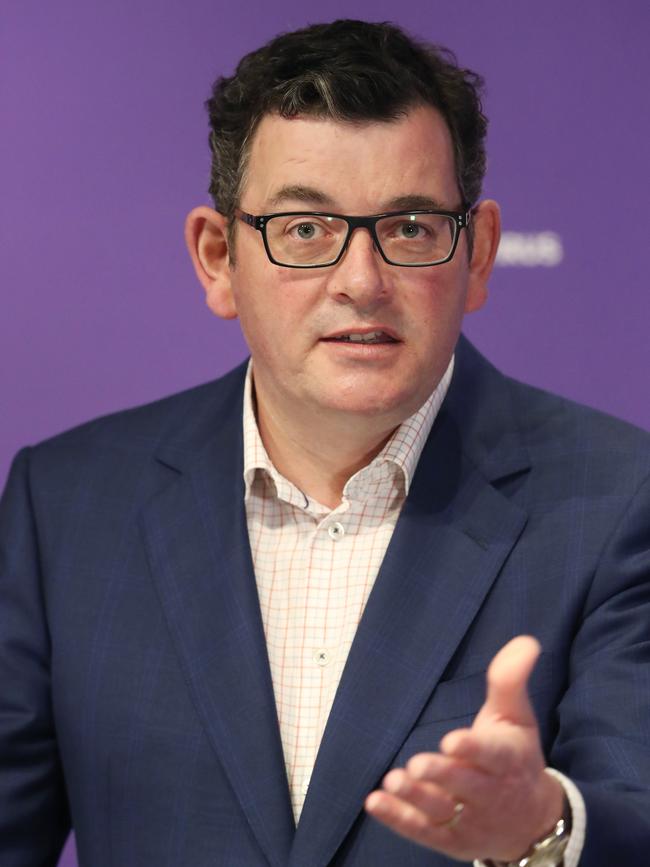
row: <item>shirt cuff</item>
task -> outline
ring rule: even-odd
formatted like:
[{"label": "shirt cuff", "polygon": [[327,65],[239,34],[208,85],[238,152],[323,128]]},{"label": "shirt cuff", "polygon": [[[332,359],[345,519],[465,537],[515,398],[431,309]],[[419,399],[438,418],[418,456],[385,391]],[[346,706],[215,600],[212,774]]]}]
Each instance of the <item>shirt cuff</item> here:
[{"label": "shirt cuff", "polygon": [[567,847],[564,854],[563,861],[564,867],[577,867],[584,845],[587,819],[585,802],[581,793],[573,782],[555,769],[547,768],[547,772],[559,780],[563,787],[572,812],[572,827]]},{"label": "shirt cuff", "polygon": [[[555,777],[562,785],[570,805],[572,816],[572,826],[568,843],[563,856],[563,867],[578,867],[579,860],[584,846],[586,827],[586,807],[581,793],[572,781],[555,769],[547,768],[546,772]],[[487,867],[483,861],[473,861],[474,867]]]}]

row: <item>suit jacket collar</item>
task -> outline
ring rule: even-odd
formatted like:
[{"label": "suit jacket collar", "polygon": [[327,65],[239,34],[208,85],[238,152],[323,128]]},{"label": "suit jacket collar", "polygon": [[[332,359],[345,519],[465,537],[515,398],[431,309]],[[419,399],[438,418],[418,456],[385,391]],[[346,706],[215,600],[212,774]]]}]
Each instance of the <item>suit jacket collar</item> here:
[{"label": "suit jacket collar", "polygon": [[296,867],[327,865],[362,810],[365,795],[378,784],[430,696],[525,524],[525,515],[498,492],[498,480],[527,468],[528,457],[517,428],[507,381],[461,337],[451,387],[420,458],[413,483],[353,643],[320,748],[298,829],[295,835],[269,667],[247,533],[243,501],[241,417],[244,366],[204,390],[186,405],[185,420],[177,420],[157,456],[174,479],[145,510],[143,523],[154,580],[201,720],[269,864]]}]

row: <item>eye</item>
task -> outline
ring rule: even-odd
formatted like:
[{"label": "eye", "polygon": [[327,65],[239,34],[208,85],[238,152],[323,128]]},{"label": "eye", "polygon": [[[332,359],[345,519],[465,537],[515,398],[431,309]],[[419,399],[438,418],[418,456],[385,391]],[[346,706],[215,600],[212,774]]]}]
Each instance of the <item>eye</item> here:
[{"label": "eye", "polygon": [[306,221],[304,220],[287,227],[286,232],[294,239],[307,241],[317,239],[323,236],[324,228],[319,223],[312,221]]},{"label": "eye", "polygon": [[428,228],[422,224],[410,221],[406,221],[396,225],[396,234],[400,237],[407,239],[421,238],[431,233]]},{"label": "eye", "polygon": [[377,225],[378,234],[389,243],[417,242],[419,246],[423,243],[429,243],[437,237],[437,226],[431,216],[427,214],[415,215],[411,214],[404,216],[398,215],[387,217],[379,221]]}]

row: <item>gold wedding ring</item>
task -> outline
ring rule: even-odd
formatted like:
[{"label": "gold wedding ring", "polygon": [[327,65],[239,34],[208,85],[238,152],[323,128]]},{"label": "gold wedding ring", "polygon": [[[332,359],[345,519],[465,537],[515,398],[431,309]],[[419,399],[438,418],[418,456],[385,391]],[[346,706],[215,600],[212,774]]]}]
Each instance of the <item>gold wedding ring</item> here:
[{"label": "gold wedding ring", "polygon": [[451,829],[455,827],[458,823],[465,808],[465,804],[461,801],[456,802],[454,807],[454,811],[451,817],[447,820],[441,823],[439,823],[440,827],[445,827]]}]

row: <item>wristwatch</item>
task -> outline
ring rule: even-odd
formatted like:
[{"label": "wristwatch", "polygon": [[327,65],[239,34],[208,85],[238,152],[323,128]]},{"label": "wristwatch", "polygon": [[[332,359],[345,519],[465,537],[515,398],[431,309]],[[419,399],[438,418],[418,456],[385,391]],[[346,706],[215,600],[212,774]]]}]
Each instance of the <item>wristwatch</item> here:
[{"label": "wristwatch", "polygon": [[486,867],[560,867],[563,863],[563,856],[569,840],[571,829],[571,808],[565,796],[563,815],[551,833],[533,844],[526,854],[521,858],[515,861],[507,862],[488,860],[483,861]]}]

